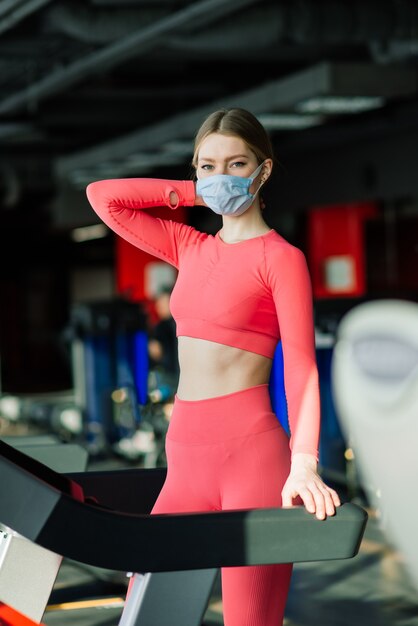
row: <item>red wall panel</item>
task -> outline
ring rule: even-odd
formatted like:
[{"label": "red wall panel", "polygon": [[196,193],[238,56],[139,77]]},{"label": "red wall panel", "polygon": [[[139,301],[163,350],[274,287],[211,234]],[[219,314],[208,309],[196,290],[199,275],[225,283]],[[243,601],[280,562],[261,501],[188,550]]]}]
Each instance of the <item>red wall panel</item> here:
[{"label": "red wall panel", "polygon": [[[155,276],[154,282],[160,278],[167,277],[167,282],[170,282],[170,276],[174,270],[174,276],[176,271],[166,263],[147,253],[137,248],[120,237],[116,237],[116,270],[117,292],[132,301],[146,301],[152,299],[155,285],[149,285]],[[180,207],[175,210],[165,207],[150,210],[153,215],[166,219],[179,222],[186,223],[187,213],[186,207]]]},{"label": "red wall panel", "polygon": [[312,279],[314,298],[325,298],[347,296],[361,296],[366,292],[365,267],[365,231],[364,226],[365,220],[372,218],[377,215],[377,207],[375,203],[369,202],[310,208],[308,216],[308,251],[307,256]]}]

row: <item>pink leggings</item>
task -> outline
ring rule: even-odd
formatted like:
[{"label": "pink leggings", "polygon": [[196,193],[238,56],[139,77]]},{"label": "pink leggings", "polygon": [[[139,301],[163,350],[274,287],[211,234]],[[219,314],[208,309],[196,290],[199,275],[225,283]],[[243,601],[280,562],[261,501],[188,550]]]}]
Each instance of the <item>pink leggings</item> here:
[{"label": "pink leggings", "polygon": [[[222,396],[196,401],[182,400],[176,397],[166,440],[167,466],[167,478],[153,509],[154,514],[277,507],[281,506],[281,491],[290,471],[290,455],[288,437],[272,411],[268,386],[264,384]],[[292,564],[222,568],[222,589],[224,626],[280,626],[282,623],[292,570]]]}]

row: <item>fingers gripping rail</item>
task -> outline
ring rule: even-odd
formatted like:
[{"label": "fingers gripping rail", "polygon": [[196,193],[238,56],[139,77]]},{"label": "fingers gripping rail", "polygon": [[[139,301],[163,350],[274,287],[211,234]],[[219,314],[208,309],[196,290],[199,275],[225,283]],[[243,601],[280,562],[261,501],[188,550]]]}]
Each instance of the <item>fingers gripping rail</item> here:
[{"label": "fingers gripping rail", "polygon": [[152,481],[156,499],[165,471],[142,470],[78,474],[70,478],[54,472],[0,441],[0,522],[32,541],[60,555],[85,563],[114,570],[160,572],[220,567],[351,558],[357,554],[367,521],[367,513],[355,504],[347,503],[338,508],[335,516],[319,521],[302,507],[286,509],[261,509],[170,515],[151,515],[132,512],[132,507],[122,510],[110,509],[107,501],[103,507],[81,497],[83,490],[91,497],[106,491],[106,483],[118,487],[119,509],[123,509],[123,489],[129,494],[140,493],[147,481]]}]

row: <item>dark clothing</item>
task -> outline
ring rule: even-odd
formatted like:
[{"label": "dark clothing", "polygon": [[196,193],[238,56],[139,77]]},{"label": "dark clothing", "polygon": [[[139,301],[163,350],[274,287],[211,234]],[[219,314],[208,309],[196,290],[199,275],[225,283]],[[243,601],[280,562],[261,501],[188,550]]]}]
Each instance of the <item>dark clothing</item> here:
[{"label": "dark clothing", "polygon": [[151,331],[150,338],[157,341],[161,344],[163,356],[160,362],[154,363],[151,358],[151,367],[157,367],[159,366],[168,373],[178,377],[179,373],[178,350],[176,332],[176,324],[173,318],[167,318],[159,321]]}]

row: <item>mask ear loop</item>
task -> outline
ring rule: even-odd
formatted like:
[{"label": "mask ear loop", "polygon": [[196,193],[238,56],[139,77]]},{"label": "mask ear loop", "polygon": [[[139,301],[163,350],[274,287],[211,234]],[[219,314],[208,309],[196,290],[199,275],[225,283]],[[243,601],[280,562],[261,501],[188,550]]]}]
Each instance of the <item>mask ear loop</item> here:
[{"label": "mask ear loop", "polygon": [[[261,212],[263,212],[266,206],[263,198],[260,193],[259,197],[260,207]],[[261,188],[265,183],[267,179],[266,178],[262,178],[258,189],[256,193],[257,194],[259,194]],[[261,165],[264,165],[264,161],[265,162],[264,160]]]},{"label": "mask ear loop", "polygon": [[[251,176],[253,182],[257,176],[261,173],[262,175],[263,168],[265,161],[263,161],[257,168],[255,171],[256,172],[255,176]],[[253,198],[256,199],[254,198],[258,195],[261,188],[265,182],[265,181],[263,178],[260,182],[259,186],[255,192],[254,191]],[[260,170],[259,172],[257,171]]]},{"label": "mask ear loop", "polygon": [[263,212],[266,206],[263,198],[261,194],[259,196],[260,209],[262,213]]}]

